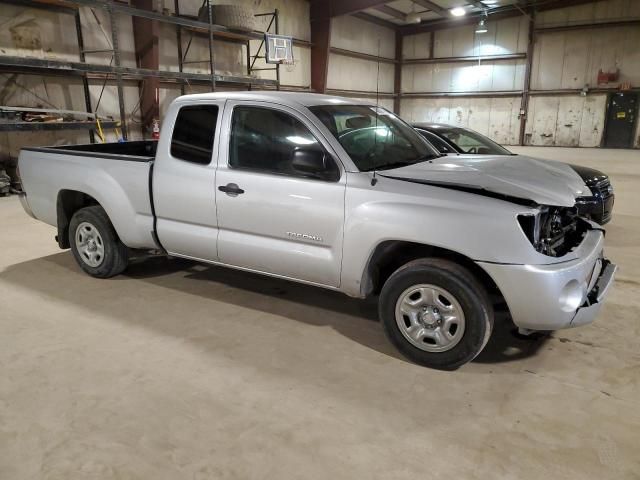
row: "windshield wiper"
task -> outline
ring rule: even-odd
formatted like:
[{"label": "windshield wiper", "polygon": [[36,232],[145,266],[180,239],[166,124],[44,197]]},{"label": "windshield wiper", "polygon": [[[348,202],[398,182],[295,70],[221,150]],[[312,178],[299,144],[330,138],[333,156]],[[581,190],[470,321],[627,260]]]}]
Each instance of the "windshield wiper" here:
[{"label": "windshield wiper", "polygon": [[412,165],[437,158],[430,154],[422,157],[408,161],[401,161],[384,164],[365,170],[364,171],[386,170],[391,169],[403,167]]},{"label": "windshield wiper", "polygon": [[409,162],[406,161],[402,162],[395,162],[381,165],[366,171],[377,170],[385,170],[403,167],[406,166],[413,165],[414,163],[413,161]]}]

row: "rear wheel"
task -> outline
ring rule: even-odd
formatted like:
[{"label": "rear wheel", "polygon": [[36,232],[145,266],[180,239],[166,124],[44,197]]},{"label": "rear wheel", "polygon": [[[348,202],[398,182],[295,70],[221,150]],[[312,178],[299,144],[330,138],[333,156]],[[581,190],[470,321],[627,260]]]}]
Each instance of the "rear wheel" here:
[{"label": "rear wheel", "polygon": [[99,278],[108,278],[123,272],[127,267],[129,255],[128,249],[120,240],[104,209],[98,205],[80,209],[72,217],[69,227],[69,235],[73,256],[80,267],[89,275]]},{"label": "rear wheel", "polygon": [[418,364],[438,369],[454,369],[470,361],[482,351],[490,336],[493,324],[493,310],[485,289],[468,270],[453,262],[441,259],[420,259],[409,263],[394,272],[384,285],[380,296],[379,313],[386,335],[404,356]]}]

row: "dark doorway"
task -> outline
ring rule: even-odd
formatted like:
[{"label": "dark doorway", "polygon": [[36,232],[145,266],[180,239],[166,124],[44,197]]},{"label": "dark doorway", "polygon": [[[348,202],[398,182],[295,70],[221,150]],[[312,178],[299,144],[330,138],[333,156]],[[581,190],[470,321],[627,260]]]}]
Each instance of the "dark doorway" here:
[{"label": "dark doorway", "polygon": [[621,92],[612,94],[609,98],[605,128],[604,146],[611,148],[632,148],[635,123],[637,112],[638,97],[636,93],[629,93]]}]

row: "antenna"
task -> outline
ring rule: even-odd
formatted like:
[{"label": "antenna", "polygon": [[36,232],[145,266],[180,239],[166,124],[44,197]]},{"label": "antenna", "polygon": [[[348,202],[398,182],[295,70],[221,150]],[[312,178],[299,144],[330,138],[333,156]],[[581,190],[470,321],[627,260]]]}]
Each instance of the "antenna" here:
[{"label": "antenna", "polygon": [[[376,101],[375,120],[374,143],[374,152],[377,147],[377,133],[378,121],[379,95],[379,90],[380,68],[380,39],[378,39],[377,67],[376,88]],[[375,186],[377,182],[376,173],[375,167],[373,171],[373,176],[371,181],[371,185]]]}]

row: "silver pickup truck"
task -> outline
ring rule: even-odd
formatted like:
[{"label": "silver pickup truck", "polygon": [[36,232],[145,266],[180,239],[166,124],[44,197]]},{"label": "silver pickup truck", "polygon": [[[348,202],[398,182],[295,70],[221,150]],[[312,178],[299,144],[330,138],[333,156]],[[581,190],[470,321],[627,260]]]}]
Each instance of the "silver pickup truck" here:
[{"label": "silver pickup truck", "polygon": [[472,360],[484,348],[492,332],[494,314],[491,298],[504,298],[515,324],[524,331],[561,329],[589,323],[595,319],[614,276],[615,266],[603,257],[604,229],[581,216],[581,207],[591,193],[578,174],[567,165],[521,157],[479,156],[445,157],[396,115],[379,107],[337,97],[302,93],[239,92],[202,94],[179,97],[168,109],[159,141],[22,149],[19,159],[19,170],[25,192],[21,203],[30,215],[57,228],[58,246],[70,249],[80,267],[93,277],[108,278],[126,270],[130,249],[145,249],[320,286],[360,298],[378,295],[380,320],[390,341],[409,359],[433,368],[452,369]]}]

